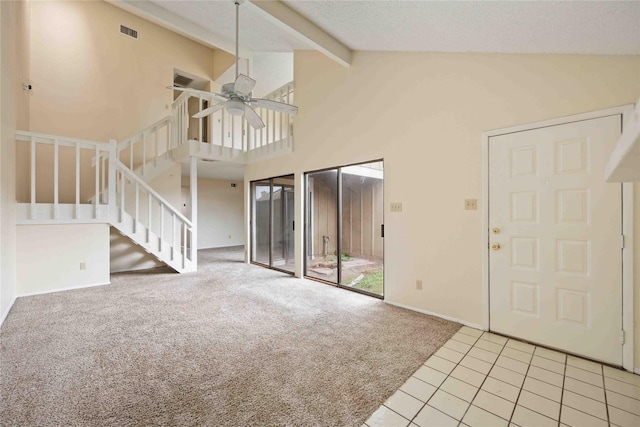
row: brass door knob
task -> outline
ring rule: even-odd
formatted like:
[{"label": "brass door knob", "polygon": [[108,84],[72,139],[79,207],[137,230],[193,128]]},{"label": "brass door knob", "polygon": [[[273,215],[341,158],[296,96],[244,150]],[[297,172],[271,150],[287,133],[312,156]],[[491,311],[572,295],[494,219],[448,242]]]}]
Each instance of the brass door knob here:
[{"label": "brass door knob", "polygon": [[498,250],[501,248],[500,244],[496,243],[492,244],[491,247],[492,249],[497,251]]},{"label": "brass door knob", "polygon": [[496,227],[497,228],[493,228],[492,230],[493,234],[498,234],[500,233],[500,229]]}]

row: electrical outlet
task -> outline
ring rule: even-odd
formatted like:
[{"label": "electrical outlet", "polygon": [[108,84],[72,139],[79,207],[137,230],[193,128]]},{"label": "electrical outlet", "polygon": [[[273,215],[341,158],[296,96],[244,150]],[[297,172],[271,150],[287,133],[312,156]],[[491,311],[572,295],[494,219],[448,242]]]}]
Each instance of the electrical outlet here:
[{"label": "electrical outlet", "polygon": [[422,280],[418,279],[417,281],[416,279],[416,289],[418,290],[422,290],[423,288],[423,284]]},{"label": "electrical outlet", "polygon": [[80,262],[80,270],[86,270],[86,262]]},{"label": "electrical outlet", "polygon": [[402,212],[402,203],[400,202],[392,202],[390,205],[390,211],[393,212]]},{"label": "electrical outlet", "polygon": [[465,199],[465,210],[476,210],[477,208],[477,199]]}]

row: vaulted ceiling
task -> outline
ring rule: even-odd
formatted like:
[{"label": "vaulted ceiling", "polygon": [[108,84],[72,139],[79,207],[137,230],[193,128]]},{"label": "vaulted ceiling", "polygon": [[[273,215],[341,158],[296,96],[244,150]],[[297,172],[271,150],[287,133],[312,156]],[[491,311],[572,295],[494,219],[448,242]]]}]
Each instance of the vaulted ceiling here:
[{"label": "vaulted ceiling", "polygon": [[[313,1],[285,0],[281,1],[246,1],[240,7],[240,45],[249,51],[288,52],[299,49],[314,49],[319,47],[314,35],[320,32],[348,50],[468,52],[600,54],[640,54],[640,1],[381,1],[337,1],[333,0]],[[200,1],[182,0],[112,0],[113,3],[140,10],[159,11],[167,19],[172,16],[180,22],[184,31],[206,32],[225,50],[232,50],[235,33],[235,6],[232,0]],[[302,22],[302,31],[298,26]]]}]

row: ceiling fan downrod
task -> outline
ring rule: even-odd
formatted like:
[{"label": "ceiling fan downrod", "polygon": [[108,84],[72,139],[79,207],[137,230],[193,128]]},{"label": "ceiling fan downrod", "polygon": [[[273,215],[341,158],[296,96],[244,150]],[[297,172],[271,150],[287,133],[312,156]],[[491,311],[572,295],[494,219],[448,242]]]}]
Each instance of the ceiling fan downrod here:
[{"label": "ceiling fan downrod", "polygon": [[236,10],[235,34],[235,76],[237,80],[239,73],[239,8],[241,1],[239,0],[235,0],[234,2]]}]

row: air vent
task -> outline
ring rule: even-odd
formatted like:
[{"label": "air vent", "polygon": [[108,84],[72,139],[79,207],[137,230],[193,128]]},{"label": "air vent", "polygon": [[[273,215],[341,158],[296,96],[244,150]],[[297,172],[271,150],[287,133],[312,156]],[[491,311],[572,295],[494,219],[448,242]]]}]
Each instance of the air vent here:
[{"label": "air vent", "polygon": [[136,39],[138,39],[138,31],[135,30],[130,28],[123,25],[120,26],[120,31],[121,33]]},{"label": "air vent", "polygon": [[194,80],[188,77],[178,74],[174,77],[174,85],[180,87],[188,87]]}]

